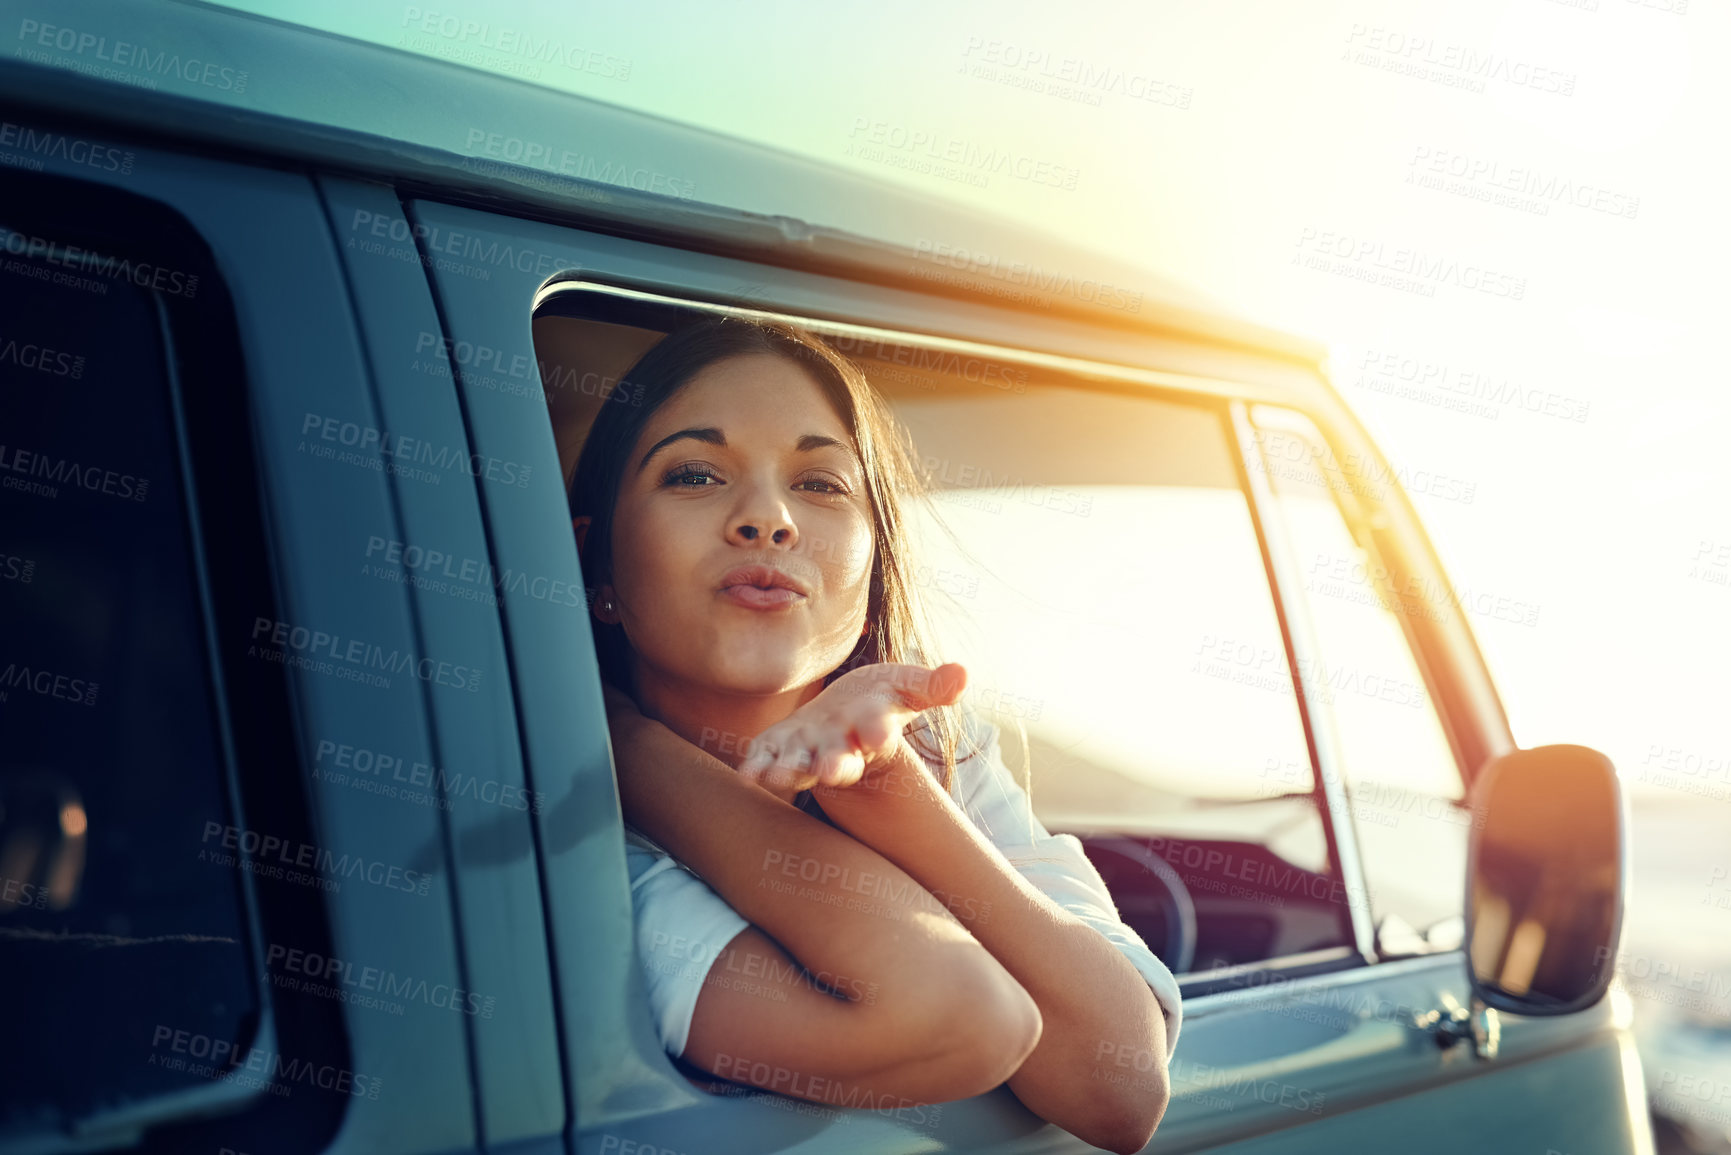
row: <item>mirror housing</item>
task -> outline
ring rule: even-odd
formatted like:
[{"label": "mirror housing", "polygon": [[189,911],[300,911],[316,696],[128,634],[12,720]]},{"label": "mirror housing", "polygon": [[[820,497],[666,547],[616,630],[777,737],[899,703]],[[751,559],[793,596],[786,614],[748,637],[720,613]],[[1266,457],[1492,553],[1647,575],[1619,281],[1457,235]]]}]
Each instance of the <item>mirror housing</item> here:
[{"label": "mirror housing", "polygon": [[1610,760],[1596,750],[1576,745],[1553,745],[1509,752],[1488,761],[1475,781],[1467,876],[1465,949],[1472,992],[1486,1006],[1526,1016],[1562,1015],[1584,1010],[1601,1000],[1614,976],[1626,874],[1626,823],[1620,783]]}]

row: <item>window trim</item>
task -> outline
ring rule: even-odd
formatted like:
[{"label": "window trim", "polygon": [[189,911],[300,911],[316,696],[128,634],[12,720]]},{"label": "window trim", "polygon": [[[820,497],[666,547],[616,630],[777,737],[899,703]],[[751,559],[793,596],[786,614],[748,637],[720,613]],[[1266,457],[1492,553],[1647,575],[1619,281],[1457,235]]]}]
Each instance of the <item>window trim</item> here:
[{"label": "window trim", "polygon": [[1361,968],[1366,964],[1351,944],[1292,954],[1254,963],[1248,963],[1176,976],[1188,1017],[1191,1000],[1221,993],[1255,989],[1275,985],[1272,980],[1254,981],[1257,976],[1282,976],[1280,986],[1297,979]]},{"label": "window trim", "polygon": [[[1343,780],[1339,741],[1332,714],[1321,699],[1320,687],[1302,674],[1306,668],[1316,670],[1320,650],[1306,604],[1301,599],[1303,585],[1298,560],[1269,481],[1269,464],[1243,401],[1236,399],[1229,404],[1230,421],[1238,442],[1240,468],[1266,552],[1267,570],[1288,650],[1288,660],[1311,753],[1315,784],[1327,816],[1325,824],[1342,878],[1355,946],[1365,962],[1376,962],[1374,925],[1361,855]],[[1259,469],[1246,467],[1254,459]]]},{"label": "window trim", "polygon": [[[1337,816],[1350,814],[1337,774],[1333,791],[1327,791],[1317,756],[1311,716],[1314,709],[1307,696],[1316,692],[1300,680],[1289,623],[1297,616],[1301,631],[1309,627],[1291,593],[1298,583],[1281,580],[1281,574],[1297,574],[1285,538],[1270,541],[1265,528],[1271,517],[1283,533],[1265,476],[1249,476],[1243,465],[1245,451],[1261,453],[1251,436],[1243,387],[1227,381],[1021,349],[981,341],[930,334],[709,299],[696,294],[684,297],[604,280],[589,274],[550,280],[534,293],[531,320],[551,315],[591,321],[601,319],[600,310],[578,306],[577,301],[601,299],[621,308],[606,318],[622,324],[617,315],[639,308],[793,324],[821,336],[846,336],[866,341],[929,349],[1043,370],[1092,385],[1146,396],[1175,395],[1214,411],[1222,419],[1229,450],[1236,442],[1239,490],[1246,502],[1262,548],[1265,577],[1288,650],[1289,673],[1301,691],[1297,698],[1301,724],[1311,747],[1312,768],[1328,805],[1319,808],[1332,859],[1347,891],[1352,942],[1331,950],[1345,952],[1345,966],[1360,966],[1375,961],[1373,928],[1354,829],[1338,823]],[[1304,966],[1317,952],[1245,964],[1248,971],[1296,959]],[[1296,648],[1307,655],[1316,649],[1307,636]],[[1331,970],[1343,965],[1332,957],[1323,965]],[[1331,749],[1329,765],[1339,764]]]},{"label": "window trim", "polygon": [[[1402,600],[1390,577],[1404,570],[1388,550],[1386,535],[1378,530],[1378,519],[1387,516],[1381,505],[1367,510],[1364,502],[1350,491],[1329,486],[1330,500],[1345,527],[1371,563],[1381,569],[1383,577],[1372,577],[1376,591],[1398,606]],[[1398,627],[1431,700],[1429,707],[1445,735],[1461,785],[1464,808],[1474,780],[1466,759],[1463,738],[1455,716],[1446,708],[1445,689],[1435,675],[1435,663],[1428,657],[1417,627],[1417,615],[1395,611]],[[1258,401],[1255,407],[1290,412],[1309,423],[1322,447],[1338,457],[1341,451],[1313,416],[1294,406]],[[1286,433],[1312,440],[1305,434]],[[1465,614],[1465,609],[1457,606],[1455,612]]]},{"label": "window trim", "polygon": [[[1429,697],[1426,707],[1442,730],[1461,789],[1461,799],[1450,804],[1469,811],[1475,776],[1465,758],[1463,736],[1454,713],[1448,707],[1448,689],[1436,676],[1437,665],[1427,655],[1416,614],[1393,612],[1399,632]],[[1368,561],[1382,569],[1384,577],[1374,579],[1375,589],[1393,605],[1402,604],[1389,575],[1414,569],[1398,570],[1387,548],[1388,504],[1359,497],[1350,487],[1339,487],[1328,485],[1330,504]],[[1296,552],[1290,545],[1285,516],[1268,480],[1266,455],[1257,457],[1265,465],[1258,479],[1268,498],[1268,508],[1291,557],[1291,603],[1314,644],[1316,627],[1311,616],[1310,596],[1299,573]],[[1356,853],[1361,881],[1356,893],[1367,909],[1370,947],[1366,960],[1380,965],[1459,949],[1437,948],[1416,954],[1409,952],[1383,953],[1377,932],[1377,911],[1371,900],[1367,868],[1360,853]],[[1357,846],[1357,826],[1350,807],[1351,789],[1345,775],[1345,764],[1339,761],[1339,740],[1334,728],[1332,709],[1324,705],[1332,748],[1329,762],[1317,764],[1318,773],[1327,765],[1333,772],[1322,776],[1325,782],[1331,779],[1341,797],[1343,820]],[[1257,401],[1254,407],[1288,413],[1306,421],[1311,430],[1284,430],[1285,436],[1296,437],[1337,456],[1342,452],[1315,416],[1294,405]],[[1244,425],[1252,451],[1260,456],[1262,444],[1254,435],[1263,428],[1250,418],[1250,406],[1244,406]],[[1465,609],[1457,605],[1453,612],[1464,616]],[[1318,669],[1321,663],[1311,662],[1309,668]],[[1465,876],[1457,884],[1467,885]]]},{"label": "window trim", "polygon": [[1235,400],[1245,392],[1242,386],[1211,378],[1010,347],[969,339],[883,327],[815,315],[746,306],[694,295],[682,297],[599,279],[590,275],[551,280],[533,295],[531,318],[545,315],[571,316],[593,321],[593,315],[568,313],[565,299],[590,294],[642,306],[791,324],[823,336],[846,336],[864,341],[924,348],[1029,367],[1109,386],[1134,386],[1213,399],[1217,403]]}]

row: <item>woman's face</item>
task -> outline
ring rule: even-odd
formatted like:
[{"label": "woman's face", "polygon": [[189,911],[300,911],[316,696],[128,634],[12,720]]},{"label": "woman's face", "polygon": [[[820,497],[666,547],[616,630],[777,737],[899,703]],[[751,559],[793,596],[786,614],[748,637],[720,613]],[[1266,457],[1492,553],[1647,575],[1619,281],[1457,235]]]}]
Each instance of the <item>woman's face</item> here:
[{"label": "woman's face", "polygon": [[866,619],[873,553],[872,513],[855,439],[805,369],[782,357],[762,354],[730,358],[707,366],[652,415],[625,463],[613,525],[611,597],[643,673],[671,685],[754,696],[786,692],[817,682],[845,660],[859,639]]}]

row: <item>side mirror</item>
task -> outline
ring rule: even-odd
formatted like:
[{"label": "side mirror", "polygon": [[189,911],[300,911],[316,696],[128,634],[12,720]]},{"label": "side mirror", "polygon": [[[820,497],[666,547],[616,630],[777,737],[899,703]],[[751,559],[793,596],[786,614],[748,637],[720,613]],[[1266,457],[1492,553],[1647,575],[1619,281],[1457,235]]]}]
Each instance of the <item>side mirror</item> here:
[{"label": "side mirror", "polygon": [[1502,754],[1484,766],[1473,791],[1474,822],[1468,858],[1466,950],[1473,993],[1488,1007],[1527,1016],[1561,1015],[1583,1010],[1601,1000],[1612,979],[1622,914],[1626,853],[1620,784],[1610,760],[1595,750],[1577,745],[1552,745]]}]

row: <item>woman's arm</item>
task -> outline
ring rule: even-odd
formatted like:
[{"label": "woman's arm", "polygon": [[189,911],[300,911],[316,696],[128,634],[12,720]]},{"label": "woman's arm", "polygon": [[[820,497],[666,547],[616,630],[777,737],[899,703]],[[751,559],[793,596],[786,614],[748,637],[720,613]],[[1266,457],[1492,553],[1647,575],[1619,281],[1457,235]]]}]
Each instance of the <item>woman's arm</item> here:
[{"label": "woman's arm", "polygon": [[948,907],[1036,1001],[1043,1024],[1038,1046],[1009,1082],[1012,1090],[1032,1111],[1094,1145],[1118,1152],[1136,1152],[1147,1144],[1162,1117],[1169,1095],[1165,1019],[1145,979],[1117,948],[1028,882],[939,786],[911,747],[865,788],[817,788],[815,794],[831,819],[929,888],[944,894]]},{"label": "woman's arm", "polygon": [[[778,799],[669,730],[610,699],[610,723],[622,803],[627,820],[693,870],[754,927],[734,937],[709,974],[754,974],[754,983],[706,981],[693,1017],[685,1058],[724,1077],[835,1105],[878,1103],[886,1096],[908,1105],[966,1097],[995,1087],[1022,1066],[1040,1038],[1040,1018],[1034,1001],[978,941],[913,878],[873,850]],[[824,993],[807,976],[818,977],[836,992]]]}]

